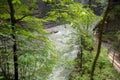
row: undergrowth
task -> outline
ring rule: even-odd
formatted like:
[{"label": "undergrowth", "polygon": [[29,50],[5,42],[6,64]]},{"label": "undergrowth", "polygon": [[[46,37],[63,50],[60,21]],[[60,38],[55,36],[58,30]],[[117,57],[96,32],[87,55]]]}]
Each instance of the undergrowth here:
[{"label": "undergrowth", "polygon": [[[107,49],[103,48],[102,48],[100,56],[97,63],[95,73],[94,80],[120,80],[120,76],[119,76],[120,74],[117,73],[110,62],[108,58]],[[76,63],[74,70],[72,72],[69,77],[69,80],[89,80],[90,73],[92,64],[94,58],[96,53],[96,49],[91,53],[87,52],[89,51],[84,51],[83,60],[83,65],[81,70],[80,67],[80,60],[78,56],[75,61]]]}]

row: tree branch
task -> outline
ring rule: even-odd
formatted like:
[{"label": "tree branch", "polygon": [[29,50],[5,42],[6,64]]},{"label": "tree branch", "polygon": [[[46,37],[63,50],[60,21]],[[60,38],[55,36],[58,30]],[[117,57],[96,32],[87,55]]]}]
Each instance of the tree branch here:
[{"label": "tree branch", "polygon": [[25,17],[30,16],[34,16],[40,14],[39,11],[38,13],[28,14],[23,15],[21,18],[17,19],[16,18],[16,23],[24,19]]},{"label": "tree branch", "polygon": [[16,19],[16,23],[20,21],[29,15],[23,15],[25,16],[20,17],[22,18]]}]

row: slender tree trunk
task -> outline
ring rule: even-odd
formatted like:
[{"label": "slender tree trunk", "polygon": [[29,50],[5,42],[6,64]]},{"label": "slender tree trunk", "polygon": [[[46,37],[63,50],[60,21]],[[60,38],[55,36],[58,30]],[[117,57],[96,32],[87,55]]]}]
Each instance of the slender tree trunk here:
[{"label": "slender tree trunk", "polygon": [[97,52],[93,63],[91,72],[90,76],[90,80],[95,80],[93,78],[96,65],[98,59],[100,54],[102,41],[103,28],[105,24],[105,22],[107,18],[108,12],[109,14],[109,9],[111,5],[111,1],[113,0],[109,0],[108,3],[108,5],[102,20],[101,20],[99,29],[100,29],[99,33],[99,37],[98,46]]},{"label": "slender tree trunk", "polygon": [[[82,37],[81,35],[78,41],[80,42],[78,42],[79,46],[79,50],[77,55],[79,62],[80,60],[79,66],[80,70],[78,70],[82,73],[82,66],[83,58],[82,60],[83,55],[82,42]],[[83,74],[81,74],[81,75],[82,75]]]},{"label": "slender tree trunk", "polygon": [[82,38],[82,37],[81,35],[80,42],[80,65],[81,75],[82,78],[83,74],[83,48],[82,45],[83,47],[82,41],[83,43]]},{"label": "slender tree trunk", "polygon": [[82,43],[82,37],[81,35],[80,42],[80,61],[81,59],[80,64],[81,72],[82,70],[83,58],[82,60],[83,56]]},{"label": "slender tree trunk", "polygon": [[91,8],[92,0],[89,0],[88,5],[89,3],[89,8]]},{"label": "slender tree trunk", "polygon": [[12,29],[12,37],[14,41],[13,46],[13,53],[14,57],[13,55],[14,59],[13,58],[14,62],[14,72],[15,80],[18,80],[18,65],[17,60],[18,62],[17,52],[16,54],[17,50],[16,38],[15,31],[15,25],[16,21],[14,15],[15,15],[15,11],[12,3],[12,0],[7,0],[8,2],[9,7],[10,11],[10,17]]}]

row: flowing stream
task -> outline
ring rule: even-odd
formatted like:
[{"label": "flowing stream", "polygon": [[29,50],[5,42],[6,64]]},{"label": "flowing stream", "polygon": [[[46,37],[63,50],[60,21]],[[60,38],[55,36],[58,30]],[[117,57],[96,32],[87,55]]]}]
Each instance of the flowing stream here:
[{"label": "flowing stream", "polygon": [[52,32],[56,32],[57,33],[52,33],[48,36],[51,41],[55,44],[56,48],[60,53],[58,56],[59,56],[58,58],[58,62],[54,67],[51,74],[48,76],[48,80],[68,80],[68,77],[70,73],[72,70],[72,68],[70,67],[74,66],[70,63],[73,63],[70,61],[72,61],[77,57],[78,49],[77,50],[78,46],[79,45],[75,44],[76,40],[75,42],[76,36],[74,31],[75,30],[71,28],[70,25],[62,25],[54,27],[47,29]]}]

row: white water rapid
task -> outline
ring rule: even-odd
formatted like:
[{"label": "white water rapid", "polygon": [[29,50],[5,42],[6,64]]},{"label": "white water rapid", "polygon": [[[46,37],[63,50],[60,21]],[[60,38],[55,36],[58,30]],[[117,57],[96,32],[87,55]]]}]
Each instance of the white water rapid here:
[{"label": "white water rapid", "polygon": [[74,29],[71,28],[70,25],[59,25],[61,26],[57,26],[55,27],[49,28],[49,31],[54,31],[52,32],[56,31],[54,32],[59,31],[56,33],[52,33],[48,36],[51,41],[55,44],[57,50],[60,52],[59,59],[58,59],[60,63],[56,64],[52,71],[52,73],[48,76],[48,80],[68,80],[68,77],[71,71],[72,71],[70,67],[72,67],[71,62],[72,61],[77,57],[78,50],[77,49],[78,46],[75,44],[76,35],[74,34],[72,33],[74,33]]}]

